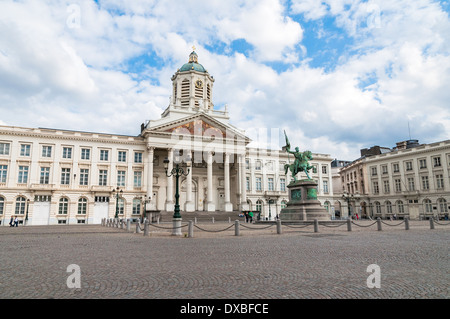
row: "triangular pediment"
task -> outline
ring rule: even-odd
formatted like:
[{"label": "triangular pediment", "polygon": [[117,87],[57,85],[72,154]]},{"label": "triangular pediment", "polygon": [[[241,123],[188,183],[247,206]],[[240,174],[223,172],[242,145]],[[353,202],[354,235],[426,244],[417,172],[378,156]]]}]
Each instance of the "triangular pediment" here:
[{"label": "triangular pediment", "polygon": [[207,114],[202,113],[186,117],[163,123],[163,124],[147,127],[147,133],[162,133],[169,134],[186,135],[198,137],[209,137],[211,136],[225,138],[232,138],[237,137],[249,141],[249,139],[243,133],[233,126],[217,120]]}]

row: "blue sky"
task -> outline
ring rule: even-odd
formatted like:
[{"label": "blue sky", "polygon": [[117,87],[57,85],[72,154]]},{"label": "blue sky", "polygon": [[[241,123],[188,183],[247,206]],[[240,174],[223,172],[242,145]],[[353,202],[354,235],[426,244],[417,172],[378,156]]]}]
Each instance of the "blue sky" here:
[{"label": "blue sky", "polygon": [[[395,143],[412,137],[426,143],[449,139],[450,135],[450,43],[449,1],[417,0],[384,1],[380,0],[317,0],[147,1],[104,0],[57,1],[5,0],[0,3],[0,124],[30,127],[47,127],[137,135],[142,122],[158,118],[167,106],[171,92],[171,75],[186,62],[194,44],[200,62],[215,79],[213,98],[217,110],[227,104],[232,124],[247,131],[254,139],[256,130],[288,132],[292,144],[338,158],[351,160],[359,157],[359,149],[376,145],[394,147]],[[283,145],[266,145],[256,138],[254,145],[279,147]]]}]

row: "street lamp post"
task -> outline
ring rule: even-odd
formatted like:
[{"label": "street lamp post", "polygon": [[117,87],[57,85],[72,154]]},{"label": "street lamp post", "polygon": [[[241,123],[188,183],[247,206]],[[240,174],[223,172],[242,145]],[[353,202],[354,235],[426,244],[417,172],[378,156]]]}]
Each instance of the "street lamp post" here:
[{"label": "street lamp post", "polygon": [[343,199],[347,201],[348,209],[348,217],[351,218],[350,203],[351,200],[354,200],[354,198],[353,194],[350,194],[346,192],[344,192],[344,194],[342,196]]},{"label": "street lamp post", "polygon": [[163,162],[167,177],[175,176],[176,180],[175,183],[176,187],[175,194],[175,202],[173,220],[173,231],[172,235],[181,235],[181,218],[179,200],[179,178],[182,176],[186,176],[190,173],[191,159],[189,156],[186,161],[187,171],[185,172],[184,168],[180,165],[178,160],[175,161],[175,167],[168,173],[168,165],[171,161],[166,157]]},{"label": "street lamp post", "polygon": [[118,203],[119,198],[121,198],[123,194],[123,190],[121,190],[117,185],[117,188],[112,190],[113,196],[117,197],[116,198],[116,204],[115,217],[117,220],[118,216],[119,206],[119,201]]},{"label": "street lamp post", "polygon": [[30,199],[27,199],[26,202],[26,214],[25,221],[25,225],[28,225],[28,215],[29,205]]}]

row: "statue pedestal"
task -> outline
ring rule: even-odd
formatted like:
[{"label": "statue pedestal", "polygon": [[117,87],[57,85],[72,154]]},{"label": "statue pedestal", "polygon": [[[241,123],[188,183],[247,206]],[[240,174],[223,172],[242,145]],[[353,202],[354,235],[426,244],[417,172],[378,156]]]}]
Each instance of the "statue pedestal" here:
[{"label": "statue pedestal", "polygon": [[317,199],[317,184],[315,181],[306,179],[307,180],[300,180],[292,183],[287,186],[289,190],[289,200],[285,208],[280,211],[280,219],[283,221],[311,221],[317,218],[319,221],[332,220],[330,215]]}]

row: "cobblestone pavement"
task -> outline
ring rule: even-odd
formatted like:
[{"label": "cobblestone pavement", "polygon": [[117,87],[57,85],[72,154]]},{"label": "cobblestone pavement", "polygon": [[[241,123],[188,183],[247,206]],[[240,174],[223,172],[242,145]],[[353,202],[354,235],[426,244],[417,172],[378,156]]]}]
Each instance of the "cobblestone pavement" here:
[{"label": "cobblestone pavement", "polygon": [[[255,229],[241,228],[241,236],[234,236],[234,228],[221,232],[207,232],[203,230],[220,230],[229,227],[229,223],[202,224],[194,229],[194,238],[171,236],[167,229],[151,227],[150,237],[116,228],[89,225],[55,226],[0,227],[1,251],[0,298],[115,298],[132,299],[136,298],[227,299],[254,298],[277,299],[332,298],[449,298],[450,274],[449,251],[450,227],[437,225],[432,231],[427,221],[410,223],[411,229],[406,231],[403,226],[391,227],[383,225],[383,231],[377,231],[376,225],[368,227],[353,227],[353,231],[348,232],[346,226],[333,228],[321,226],[317,234],[311,227],[294,229],[283,225],[283,234],[276,234],[276,227],[262,229],[265,225],[244,225]],[[378,264],[381,272],[380,288],[367,288],[367,278],[372,274],[366,271],[370,264]],[[67,280],[71,273],[66,270],[73,263],[81,268],[81,288],[68,288]],[[158,227],[170,227],[169,223]],[[183,236],[188,229],[183,227]]]}]

